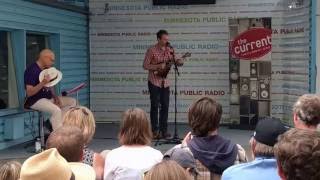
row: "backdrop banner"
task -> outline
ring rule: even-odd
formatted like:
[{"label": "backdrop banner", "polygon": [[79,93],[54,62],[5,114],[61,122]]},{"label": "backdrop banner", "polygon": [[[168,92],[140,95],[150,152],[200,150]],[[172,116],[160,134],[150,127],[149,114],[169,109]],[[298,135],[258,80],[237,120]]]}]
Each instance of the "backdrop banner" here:
[{"label": "backdrop banner", "polygon": [[[244,44],[245,48],[254,48],[240,52],[241,44],[234,43],[234,53],[244,59],[269,53],[272,57],[270,97],[270,112],[272,116],[278,117],[291,124],[291,109],[298,96],[308,92],[309,83],[309,61],[310,57],[309,44],[310,23],[309,18],[310,2],[306,1],[298,8],[290,9],[286,0],[219,0],[213,5],[152,6],[152,0],[90,0],[89,4],[90,8],[90,55],[91,61],[90,68],[91,82],[90,86],[91,92],[90,96],[91,108],[94,112],[98,122],[120,121],[121,113],[128,108],[139,107],[149,112],[150,108],[149,94],[147,84],[147,72],[142,67],[146,50],[156,43],[156,32],[161,29],[165,29],[169,32],[171,44],[175,49],[178,56],[188,52],[192,52],[192,57],[188,59],[180,70],[180,77],[178,77],[178,114],[177,118],[178,122],[187,122],[186,113],[191,103],[196,99],[202,96],[210,96],[218,100],[223,105],[223,118],[222,123],[232,123],[230,115],[233,111],[230,101],[231,97],[229,51],[231,32],[230,22],[237,19],[255,19],[268,18],[272,19],[271,26],[272,42],[268,39],[269,31],[262,30],[253,34],[249,32],[242,35],[247,37],[249,45]],[[169,116],[169,121],[174,121],[174,97],[173,70],[169,75],[171,82],[171,90]],[[257,34],[262,42],[252,41]],[[266,44],[261,50],[262,43]],[[257,47],[260,51],[255,51]]]}]

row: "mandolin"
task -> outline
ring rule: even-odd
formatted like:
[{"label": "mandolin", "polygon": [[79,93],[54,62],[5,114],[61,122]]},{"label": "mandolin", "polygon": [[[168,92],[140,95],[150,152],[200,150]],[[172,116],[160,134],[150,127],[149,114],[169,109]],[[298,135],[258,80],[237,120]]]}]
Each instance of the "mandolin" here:
[{"label": "mandolin", "polygon": [[[171,60],[167,62],[166,61],[166,65],[164,69],[155,71],[154,73],[158,76],[163,77],[161,78],[166,78],[171,69],[172,65],[174,64],[174,60],[173,59]],[[185,53],[181,58],[182,59],[184,59],[188,57],[191,57],[191,53],[189,52]],[[159,64],[161,64],[160,62]]]}]

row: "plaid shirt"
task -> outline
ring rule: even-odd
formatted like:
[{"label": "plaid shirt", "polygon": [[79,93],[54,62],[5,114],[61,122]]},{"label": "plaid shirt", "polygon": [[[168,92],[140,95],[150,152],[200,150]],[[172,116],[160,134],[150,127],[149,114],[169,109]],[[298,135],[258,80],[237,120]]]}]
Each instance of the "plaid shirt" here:
[{"label": "plaid shirt", "polygon": [[[203,165],[199,160],[196,160],[196,167],[199,173],[199,175],[193,179],[196,180],[221,180],[221,175],[214,173],[210,172],[208,168]],[[244,163],[248,162],[248,161],[245,150],[238,144],[237,143],[238,153],[238,154],[236,158],[234,163],[235,165],[237,164]]]},{"label": "plaid shirt", "polygon": [[173,58],[168,48],[163,49],[157,44],[148,49],[146,53],[143,65],[144,69],[149,70],[148,81],[149,81],[154,85],[158,87],[165,87],[165,88],[170,86],[170,82],[169,82],[168,78],[163,78],[159,76],[154,73],[155,71],[150,69],[150,65],[156,65],[160,63],[167,62],[171,59]]},{"label": "plaid shirt", "polygon": [[196,167],[199,173],[196,177],[193,178],[193,180],[219,180],[221,179],[221,175],[215,174],[216,173],[211,173],[208,168],[207,168],[198,160],[196,160]]}]

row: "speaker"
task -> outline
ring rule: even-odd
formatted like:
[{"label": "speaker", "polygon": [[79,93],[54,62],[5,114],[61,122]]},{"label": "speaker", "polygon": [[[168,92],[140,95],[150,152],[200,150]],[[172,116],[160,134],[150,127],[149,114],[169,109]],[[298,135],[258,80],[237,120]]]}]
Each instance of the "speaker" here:
[{"label": "speaker", "polygon": [[230,59],[229,64],[230,80],[233,81],[238,81],[239,77],[239,60],[231,60]]},{"label": "speaker", "polygon": [[240,96],[240,115],[243,115],[248,116],[250,113],[250,97],[248,96]]},{"label": "speaker", "polygon": [[250,100],[250,114],[249,125],[256,125],[256,124],[258,121],[258,105],[259,101],[257,100]]},{"label": "speaker", "polygon": [[235,124],[239,124],[240,123],[239,121],[240,113],[240,109],[239,105],[230,105],[230,116],[231,122]]},{"label": "speaker", "polygon": [[237,105],[239,104],[239,84],[237,83],[231,83],[230,86],[231,89],[229,90],[231,91],[230,98],[230,104]]},{"label": "speaker", "polygon": [[251,62],[250,65],[250,77],[257,77],[258,73],[258,62]]},{"label": "speaker", "polygon": [[246,60],[240,60],[239,64],[240,63],[239,67],[240,65],[240,77],[250,77],[250,61]]},{"label": "speaker", "polygon": [[259,117],[271,116],[270,115],[270,101],[258,101],[258,111]]},{"label": "speaker", "polygon": [[235,25],[231,26],[230,25],[230,20],[232,19],[229,19],[229,33],[230,37],[229,35],[230,39],[234,39],[239,35],[238,30],[238,26],[233,26]]},{"label": "speaker", "polygon": [[253,100],[258,100],[259,98],[259,93],[258,84],[258,80],[256,79],[251,78],[250,83],[250,98]]},{"label": "speaker", "polygon": [[240,93],[241,97],[243,95],[249,96],[250,94],[250,88],[249,90],[250,86],[250,78],[244,77],[240,77]]},{"label": "speaker", "polygon": [[263,19],[261,18],[253,18],[251,19],[250,20],[250,27],[254,27],[252,28],[257,27],[263,27]]},{"label": "speaker", "polygon": [[248,125],[250,120],[250,97],[248,96],[240,96],[240,124],[243,125]]},{"label": "speaker", "polygon": [[263,77],[265,78],[260,77],[258,81],[259,89],[259,100],[270,100],[270,77]]},{"label": "speaker", "polygon": [[243,19],[239,19],[238,22],[239,26],[238,24],[238,33],[240,34],[248,30],[250,26],[250,20],[247,18],[241,18]]},{"label": "speaker", "polygon": [[271,61],[260,61],[256,64],[258,64],[258,77],[272,76],[271,75]]},{"label": "speaker", "polygon": [[239,120],[240,113],[240,109],[239,105],[230,105],[230,118],[234,119],[238,119]]}]

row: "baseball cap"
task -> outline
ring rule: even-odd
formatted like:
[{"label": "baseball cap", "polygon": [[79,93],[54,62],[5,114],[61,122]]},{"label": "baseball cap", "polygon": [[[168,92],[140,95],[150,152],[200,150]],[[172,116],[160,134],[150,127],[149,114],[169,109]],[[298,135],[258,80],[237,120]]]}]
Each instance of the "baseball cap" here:
[{"label": "baseball cap", "polygon": [[282,123],[279,119],[271,117],[266,117],[262,119],[257,123],[255,131],[253,136],[255,139],[257,141],[263,144],[270,146],[274,146],[274,145],[277,141],[278,136],[282,134],[291,128]]},{"label": "baseball cap", "polygon": [[191,173],[194,175],[198,175],[199,173],[196,167],[196,161],[191,152],[188,148],[176,146],[167,151],[164,155],[164,159],[167,160],[172,160],[176,162],[181,166],[186,169],[187,168],[191,168]]}]

